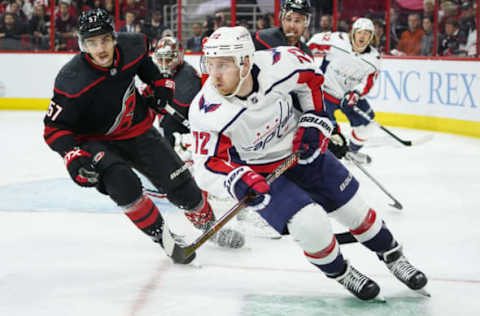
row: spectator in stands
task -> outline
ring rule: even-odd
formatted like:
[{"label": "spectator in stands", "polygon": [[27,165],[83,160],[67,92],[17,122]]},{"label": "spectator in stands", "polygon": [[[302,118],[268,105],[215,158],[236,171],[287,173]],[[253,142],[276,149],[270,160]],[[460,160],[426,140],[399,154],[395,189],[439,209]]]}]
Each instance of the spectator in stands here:
[{"label": "spectator in stands", "polygon": [[405,25],[401,22],[398,11],[394,8],[390,8],[390,48],[391,50],[396,48],[401,35],[406,29]]},{"label": "spectator in stands", "polygon": [[141,31],[143,33],[150,39],[153,48],[156,47],[157,42],[162,38],[161,35],[163,31],[167,28],[162,21],[162,15],[160,10],[154,10],[151,15],[149,19],[148,19],[142,24]]},{"label": "spectator in stands", "polygon": [[115,16],[115,1],[113,0],[105,0],[104,4],[104,8],[109,14],[113,19]]},{"label": "spectator in stands", "polygon": [[21,7],[19,3],[15,0],[10,0],[10,2],[7,6],[6,8],[6,12],[11,13],[15,16],[15,19],[16,23],[20,25],[21,24],[26,23],[28,19],[27,18],[25,14],[21,9]]},{"label": "spectator in stands", "polygon": [[192,27],[193,36],[187,41],[186,50],[188,52],[201,52],[202,48],[202,28],[200,23],[194,23]]},{"label": "spectator in stands", "polygon": [[458,5],[456,2],[452,1],[442,1],[440,4],[440,8],[441,8],[438,15],[439,15],[440,20],[439,25],[439,30],[444,30],[445,28],[446,21],[450,19],[451,18],[455,18],[456,20],[458,13]]},{"label": "spectator in stands", "polygon": [[397,46],[397,52],[392,52],[392,54],[404,55],[411,56],[419,56],[421,52],[421,43],[422,37],[424,33],[420,25],[420,18],[419,14],[415,13],[410,13],[408,16],[408,30],[403,32]]},{"label": "spectator in stands", "polygon": [[55,50],[59,51],[72,50],[77,50],[78,47],[75,35],[76,27],[77,22],[75,17],[71,13],[70,8],[71,4],[71,0],[60,0],[59,7],[59,12],[56,17],[55,22],[56,37],[56,41]]},{"label": "spectator in stands", "polygon": [[133,11],[126,11],[124,16],[125,20],[125,25],[121,26],[119,30],[121,32],[128,32],[135,33],[140,32],[140,28],[138,24],[136,24],[136,13]]},{"label": "spectator in stands", "polygon": [[214,17],[210,16],[207,16],[206,19],[203,24],[204,32],[202,35],[202,41],[204,37],[209,37],[214,31],[215,24],[214,19],[215,21]]},{"label": "spectator in stands", "polygon": [[434,43],[433,30],[433,21],[431,16],[424,16],[422,21],[422,25],[424,33],[421,40],[421,50],[420,54],[423,56],[432,56],[434,51],[434,46],[433,48]]},{"label": "spectator in stands", "polygon": [[466,44],[467,40],[466,34],[461,30],[460,30],[458,21],[452,17],[446,21],[445,26],[445,34],[442,35],[439,42],[439,47],[438,52],[440,56],[466,56],[467,53],[461,46]]},{"label": "spectator in stands", "polygon": [[424,6],[423,15],[424,17],[427,16],[431,17],[433,20],[434,12],[434,1],[436,0],[424,0]]},{"label": "spectator in stands", "polygon": [[256,27],[257,30],[260,30],[272,27],[272,25],[270,22],[270,20],[269,15],[264,15],[257,20]]},{"label": "spectator in stands", "polygon": [[467,36],[476,29],[475,16],[475,12],[473,7],[473,3],[471,1],[467,1],[462,3],[461,7],[459,25],[460,28]]},{"label": "spectator in stands", "polygon": [[375,19],[373,22],[375,31],[375,34],[378,40],[378,45],[377,49],[381,55],[385,54],[386,48],[386,47],[385,24],[383,20],[379,19]]},{"label": "spectator in stands", "polygon": [[223,26],[225,26],[225,17],[223,12],[217,12],[215,13],[214,26],[214,30],[215,30]]},{"label": "spectator in stands", "polygon": [[465,51],[468,57],[478,57],[477,54],[477,49],[476,45],[477,39],[477,30],[471,31],[467,38],[467,42],[465,45],[461,45],[460,49],[461,48],[464,52]]},{"label": "spectator in stands", "polygon": [[250,29],[250,26],[247,20],[245,19],[240,19],[238,23],[238,26],[240,26],[244,27],[248,29]]},{"label": "spectator in stands", "polygon": [[29,23],[29,31],[33,36],[33,44],[35,49],[45,50],[49,48],[49,34],[50,20],[50,16],[46,14],[46,9],[42,2],[35,2],[33,10],[33,15]]},{"label": "spectator in stands", "polygon": [[33,8],[32,3],[28,0],[16,0],[17,3],[21,11],[25,14],[26,18],[26,22],[31,19],[33,12]]},{"label": "spectator in stands", "polygon": [[337,27],[337,31],[340,32],[344,32],[348,33],[349,31],[349,26],[348,21],[344,19],[340,19],[338,22]]},{"label": "spectator in stands", "polygon": [[6,12],[3,16],[0,27],[0,46],[2,50],[21,50],[20,40],[20,36],[22,33],[22,27],[18,24],[17,19],[15,14],[10,12]]},{"label": "spectator in stands", "polygon": [[127,11],[134,12],[137,19],[142,20],[145,18],[146,11],[142,3],[138,2],[135,1],[137,0],[126,0],[126,1],[121,9],[122,16],[125,17]]},{"label": "spectator in stands", "polygon": [[103,10],[103,5],[102,0],[93,0],[92,10],[93,9],[102,8]]},{"label": "spectator in stands", "polygon": [[323,14],[320,19],[320,23],[319,24],[320,28],[318,32],[320,33],[323,32],[332,32],[333,30],[333,19],[331,15],[327,14]]}]

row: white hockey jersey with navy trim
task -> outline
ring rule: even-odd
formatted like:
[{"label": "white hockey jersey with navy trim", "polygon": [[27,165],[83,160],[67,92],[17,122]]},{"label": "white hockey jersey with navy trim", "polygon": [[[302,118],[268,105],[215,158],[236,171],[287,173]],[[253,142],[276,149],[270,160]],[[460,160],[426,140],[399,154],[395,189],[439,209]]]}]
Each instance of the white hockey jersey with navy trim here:
[{"label": "white hockey jersey with navy trim", "polygon": [[348,33],[338,32],[327,32],[315,34],[307,44],[315,57],[315,62],[318,67],[318,71],[322,71],[325,77],[325,81],[323,87],[325,93],[338,99],[342,99],[347,91],[355,90],[359,92],[361,96],[367,95],[375,83],[380,67],[380,57],[378,52],[374,47],[369,46],[364,53],[360,54],[353,51]]},{"label": "white hockey jersey with navy trim", "polygon": [[257,172],[269,173],[292,152],[292,144],[299,117],[303,112],[314,110],[323,112],[323,99],[320,87],[324,78],[315,69],[312,58],[295,47],[280,47],[272,49],[254,52],[253,65],[251,72],[254,79],[253,92],[244,100],[237,97],[224,97],[217,93],[209,78],[191,104],[189,115],[193,142],[194,177],[201,188],[217,196],[224,197],[228,194],[223,184],[226,175],[235,168],[241,165],[247,165]]}]

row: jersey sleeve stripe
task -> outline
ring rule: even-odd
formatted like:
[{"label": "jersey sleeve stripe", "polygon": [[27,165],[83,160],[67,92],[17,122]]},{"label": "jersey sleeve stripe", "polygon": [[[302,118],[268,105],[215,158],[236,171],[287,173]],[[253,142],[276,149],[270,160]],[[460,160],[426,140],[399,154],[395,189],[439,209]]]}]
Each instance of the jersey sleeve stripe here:
[{"label": "jersey sleeve stripe", "polygon": [[107,78],[105,77],[107,76],[102,76],[92,83],[83,89],[78,93],[74,94],[70,94],[57,88],[58,87],[54,87],[54,90],[55,92],[63,95],[70,98],[76,98],[80,96],[87,91]]},{"label": "jersey sleeve stripe", "polygon": [[311,91],[312,98],[315,108],[317,112],[323,111],[323,101],[322,92],[320,88],[324,80],[323,76],[315,73],[316,72],[301,72],[297,81],[299,84],[306,83]]},{"label": "jersey sleeve stripe", "polygon": [[257,31],[255,34],[255,37],[257,41],[265,47],[269,49],[272,48],[271,46],[266,43],[266,42],[261,39],[259,33],[261,31]]},{"label": "jersey sleeve stripe", "polygon": [[272,86],[265,91],[265,95],[268,95],[276,85],[280,84],[286,81],[296,74],[298,73],[305,72],[314,72],[314,70],[312,69],[304,69],[302,70],[297,70],[291,73],[285,77],[278,81],[272,84]]},{"label": "jersey sleeve stripe", "polygon": [[60,130],[60,129],[47,126],[44,129],[44,138],[47,144],[50,145],[56,140],[61,137],[66,135],[70,135],[74,134],[70,131],[66,130]]},{"label": "jersey sleeve stripe", "polygon": [[215,154],[206,161],[205,165],[207,169],[214,173],[227,174],[235,168],[230,164],[231,159],[229,153],[229,149],[233,146],[230,138],[226,136],[221,134],[215,150]]},{"label": "jersey sleeve stripe", "polygon": [[366,85],[361,94],[361,96],[363,96],[369,93],[374,84],[374,80],[377,72],[376,71],[368,75],[367,81]]}]

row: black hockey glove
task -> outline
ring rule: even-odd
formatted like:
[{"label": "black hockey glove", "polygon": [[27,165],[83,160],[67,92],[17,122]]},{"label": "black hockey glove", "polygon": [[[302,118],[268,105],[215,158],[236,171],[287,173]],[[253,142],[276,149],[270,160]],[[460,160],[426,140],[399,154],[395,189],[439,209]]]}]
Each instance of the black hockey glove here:
[{"label": "black hockey glove", "polygon": [[173,97],[175,88],[175,83],[173,79],[169,78],[165,78],[155,81],[154,86],[154,97],[155,101],[149,105],[158,113],[168,104],[172,102]]},{"label": "black hockey glove", "polygon": [[350,91],[347,91],[344,96],[340,103],[340,107],[344,109],[344,110],[348,110],[351,109],[356,105],[360,98],[360,94],[358,91],[354,90]]},{"label": "black hockey glove", "polygon": [[328,145],[328,149],[339,159],[341,159],[345,156],[349,149],[346,139],[340,131],[339,127],[337,126],[330,137],[330,141]]},{"label": "black hockey glove", "polygon": [[293,152],[303,150],[298,161],[299,164],[309,164],[326,151],[331,133],[332,133],[333,127],[329,118],[325,117],[314,111],[305,112],[299,119],[298,126],[293,142]]},{"label": "black hockey glove", "polygon": [[65,154],[64,159],[65,164],[68,171],[70,175],[74,182],[83,187],[92,187],[97,185],[99,180],[99,175],[95,168],[93,164],[92,158],[92,154],[80,148],[76,147]]}]

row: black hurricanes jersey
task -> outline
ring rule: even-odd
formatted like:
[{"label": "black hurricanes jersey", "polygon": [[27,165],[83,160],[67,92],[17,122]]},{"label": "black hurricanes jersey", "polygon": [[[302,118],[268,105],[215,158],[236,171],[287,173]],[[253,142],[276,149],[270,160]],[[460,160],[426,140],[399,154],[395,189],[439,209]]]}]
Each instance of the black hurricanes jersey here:
[{"label": "black hurricanes jersey", "polygon": [[148,55],[148,43],[146,38],[143,34],[133,33],[119,33],[116,42],[113,65],[107,69],[94,64],[88,54],[80,53],[75,56],[61,69],[56,78],[53,97],[44,120],[45,127],[44,134],[45,140],[50,147],[62,155],[67,151],[85,141],[98,140],[116,140],[132,138],[143,133],[153,125],[154,113],[146,104],[135,87],[134,76],[138,75],[143,82],[154,85],[156,81],[162,79],[160,72]]},{"label": "black hurricanes jersey", "polygon": [[[255,32],[252,37],[256,50],[268,49],[281,46],[289,46],[286,38],[281,28],[279,27],[274,27]],[[307,54],[313,57],[312,53],[305,43],[304,44],[301,40],[297,42],[297,47]]]}]

